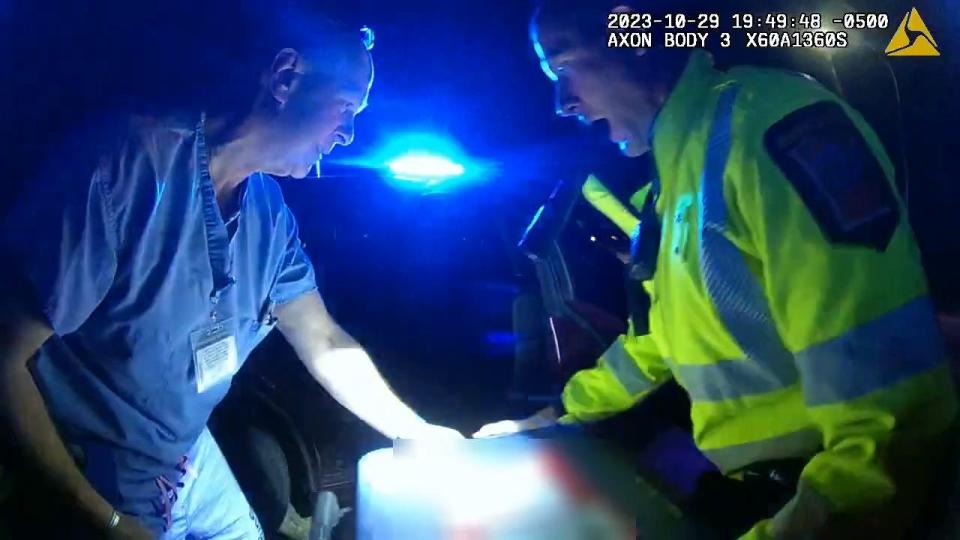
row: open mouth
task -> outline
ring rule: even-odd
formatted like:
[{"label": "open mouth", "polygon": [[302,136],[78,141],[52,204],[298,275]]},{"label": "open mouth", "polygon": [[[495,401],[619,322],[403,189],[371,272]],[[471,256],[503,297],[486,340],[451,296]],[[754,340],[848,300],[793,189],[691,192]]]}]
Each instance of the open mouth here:
[{"label": "open mouth", "polygon": [[590,132],[594,134],[598,137],[607,138],[615,143],[619,143],[621,141],[617,140],[612,127],[607,119],[601,117],[593,119],[585,118],[583,120]]}]

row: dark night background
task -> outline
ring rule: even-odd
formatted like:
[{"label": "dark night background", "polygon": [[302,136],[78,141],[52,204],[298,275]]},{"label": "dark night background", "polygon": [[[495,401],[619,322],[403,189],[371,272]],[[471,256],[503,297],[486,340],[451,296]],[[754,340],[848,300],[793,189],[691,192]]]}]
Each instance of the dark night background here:
[{"label": "dark night background", "polygon": [[[474,430],[482,421],[508,413],[505,403],[512,367],[511,303],[519,290],[532,287],[530,268],[512,249],[527,222],[557,181],[588,161],[606,162],[622,172],[634,166],[570,121],[552,115],[552,89],[538,68],[526,36],[529,1],[356,0],[332,4],[336,15],[371,26],[376,32],[376,79],[368,111],[358,119],[356,144],[334,153],[330,178],[284,182],[285,190],[322,281],[321,287],[333,315],[369,349],[393,385],[429,418]],[[140,103],[180,96],[191,81],[184,67],[203,55],[204,41],[232,28],[230,18],[200,2],[190,7],[172,2],[0,1],[1,33],[7,58],[3,63],[4,201],[8,205],[23,182],[44,182],[33,175],[49,142],[70,125],[103,108],[120,102]],[[951,262],[960,249],[958,242],[956,105],[960,51],[960,7],[948,0],[922,0],[916,4],[944,53],[940,58],[891,58],[903,105],[903,137],[910,165],[910,207],[940,304],[951,309],[959,303],[960,291]],[[427,195],[396,189],[373,173],[335,164],[367,157],[397,133],[414,130],[444,134],[457,141],[472,156],[496,165],[486,182],[454,192]],[[888,74],[877,75],[850,61],[852,100],[883,109],[893,98]],[[781,55],[731,50],[721,62],[772,63],[817,72],[812,54]],[[619,306],[620,282],[585,276],[584,289]],[[888,13],[894,27],[912,4],[892,2],[850,2],[855,7]],[[818,8],[817,4],[789,2],[739,2],[749,10]],[[584,244],[584,273],[606,256]],[[869,34],[883,47],[893,28]],[[879,114],[877,122],[894,122],[894,114]],[[866,83],[877,76],[882,84]],[[269,351],[284,351],[274,343]]]}]

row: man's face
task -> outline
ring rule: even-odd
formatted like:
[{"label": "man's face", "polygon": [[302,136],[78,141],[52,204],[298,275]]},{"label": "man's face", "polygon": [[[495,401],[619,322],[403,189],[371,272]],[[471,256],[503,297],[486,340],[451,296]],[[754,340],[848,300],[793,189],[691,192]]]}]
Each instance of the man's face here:
[{"label": "man's face", "polygon": [[358,45],[356,54],[348,53],[345,61],[338,62],[337,68],[320,73],[312,69],[308,58],[302,66],[303,71],[290,86],[288,96],[268,125],[266,141],[272,170],[263,171],[276,175],[304,178],[313,166],[317,164],[338,145],[349,145],[353,142],[355,117],[366,107],[373,76],[373,65],[369,54]]},{"label": "man's face", "polygon": [[604,119],[609,125],[609,137],[627,156],[636,157],[650,149],[648,139],[652,123],[659,106],[653,89],[637,78],[628,62],[637,60],[642,51],[631,52],[635,58],[615,57],[611,51],[600,46],[585,45],[574,29],[564,28],[561,24],[537,22],[534,31],[534,48],[540,59],[543,72],[555,83],[557,115],[568,117],[575,117],[588,125]]}]

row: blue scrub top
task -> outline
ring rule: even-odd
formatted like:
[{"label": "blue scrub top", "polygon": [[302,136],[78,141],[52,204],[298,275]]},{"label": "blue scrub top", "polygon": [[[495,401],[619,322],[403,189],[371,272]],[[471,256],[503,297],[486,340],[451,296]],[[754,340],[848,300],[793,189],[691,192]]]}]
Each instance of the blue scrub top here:
[{"label": "blue scrub top", "polygon": [[[58,157],[59,165],[34,183],[1,230],[8,261],[18,262],[55,334],[39,351],[33,371],[48,408],[66,442],[86,450],[88,476],[100,493],[120,510],[157,527],[158,475],[178,481],[177,465],[203,430],[212,411],[228,391],[230,377],[202,393],[198,392],[190,334],[224,321],[236,337],[239,365],[273,327],[275,307],[316,289],[314,271],[298,236],[296,224],[275,180],[260,173],[246,179],[235,231],[231,238],[218,208],[209,171],[202,121],[129,119],[75,139]],[[73,165],[94,161],[88,169]]]}]

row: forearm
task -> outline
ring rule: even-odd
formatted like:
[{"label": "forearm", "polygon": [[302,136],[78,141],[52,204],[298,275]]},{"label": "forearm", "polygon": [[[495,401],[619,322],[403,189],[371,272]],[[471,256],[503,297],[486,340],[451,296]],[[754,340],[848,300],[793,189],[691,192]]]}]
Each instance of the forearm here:
[{"label": "forearm", "polygon": [[824,435],[824,449],[807,462],[800,479],[800,493],[772,520],[758,527],[758,531],[766,527],[773,538],[792,538],[776,531],[794,530],[826,538],[871,537],[900,538],[910,526],[943,464],[943,452],[950,447],[951,426],[955,420],[956,401],[945,365],[944,366],[900,383],[894,389],[879,391],[845,404],[809,408],[808,413]]},{"label": "forearm", "polygon": [[652,339],[649,335],[636,336],[631,333],[627,335],[618,337],[603,354],[595,367],[578,372],[568,382],[563,389],[562,402],[565,413],[560,420],[563,424],[598,421],[631,408],[658,386],[670,378],[670,373],[656,352]]},{"label": "forearm", "polygon": [[358,345],[351,346],[331,348],[307,362],[308,369],[317,381],[342,405],[379,432],[390,439],[402,437],[425,422],[399,398],[382,377],[368,354]]},{"label": "forearm", "polygon": [[98,494],[85,478],[69,454],[48,413],[40,393],[31,375],[24,366],[18,369],[8,367],[0,377],[0,405],[3,411],[3,430],[8,434],[9,440],[15,441],[15,450],[19,457],[25,461],[28,468],[39,473],[45,486],[71,508],[77,509],[80,517],[97,529],[108,525],[113,510],[112,506]]},{"label": "forearm", "polygon": [[559,421],[564,424],[578,424],[599,421],[629,409],[643,396],[632,396],[625,392],[606,367],[600,366],[578,371],[565,385],[559,403],[554,403],[553,410],[560,413]]},{"label": "forearm", "polygon": [[113,509],[92,487],[75,464],[58,433],[47,410],[41,394],[27,366],[28,359],[32,357],[52,332],[40,316],[26,314],[31,312],[15,304],[4,305],[0,323],[0,429],[4,432],[6,440],[11,441],[16,455],[29,469],[38,473],[46,486],[65,503],[78,510],[82,518],[95,527],[103,527],[108,523]]},{"label": "forearm", "polygon": [[318,293],[311,292],[278,308],[279,327],[309,372],[337,401],[372,427],[389,438],[405,437],[425,425],[424,421],[399,399],[380,374],[370,357],[356,341],[330,318]]}]

